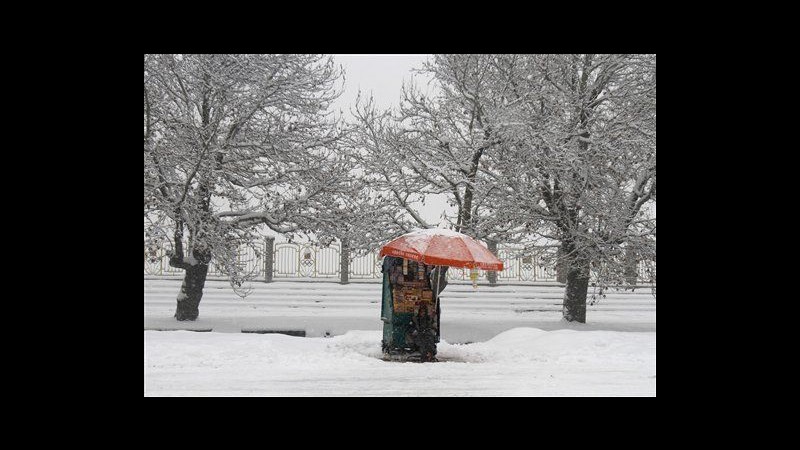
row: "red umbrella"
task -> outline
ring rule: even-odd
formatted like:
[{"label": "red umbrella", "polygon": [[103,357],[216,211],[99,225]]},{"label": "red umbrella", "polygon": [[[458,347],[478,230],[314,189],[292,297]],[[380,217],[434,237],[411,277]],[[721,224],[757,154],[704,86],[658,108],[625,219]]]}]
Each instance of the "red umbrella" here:
[{"label": "red umbrella", "polygon": [[400,236],[382,247],[379,254],[380,257],[388,255],[417,261],[427,265],[437,265],[464,268],[479,268],[484,270],[503,271],[503,263],[483,245],[478,241],[466,235],[451,230],[441,229],[423,229]]}]

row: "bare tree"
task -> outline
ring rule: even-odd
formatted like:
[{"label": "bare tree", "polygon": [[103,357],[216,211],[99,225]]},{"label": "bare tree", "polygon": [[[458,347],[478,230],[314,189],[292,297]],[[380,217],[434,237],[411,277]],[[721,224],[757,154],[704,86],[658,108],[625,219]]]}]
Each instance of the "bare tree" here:
[{"label": "bare tree", "polygon": [[[354,160],[347,180],[341,184],[345,188],[325,193],[326,209],[318,211],[321,218],[318,222],[313,239],[322,246],[330,245],[334,240],[340,241],[340,275],[342,284],[349,282],[349,267],[353,258],[364,255],[375,250],[405,230],[398,224],[398,217],[402,214],[396,204],[384,201],[384,194],[374,191],[359,175],[364,172],[363,167],[357,166]],[[352,149],[340,145],[339,150],[341,155],[352,155]]]},{"label": "bare tree", "polygon": [[421,217],[417,205],[424,202],[425,194],[432,192],[419,179],[412,177],[406,166],[406,159],[403,151],[405,138],[397,126],[396,120],[389,111],[377,111],[371,97],[363,102],[360,92],[352,112],[356,120],[354,131],[349,137],[349,144],[353,156],[362,170],[357,175],[367,189],[374,193],[375,198],[390,207],[385,210],[387,219],[398,229],[407,232],[417,227],[428,228],[432,226]]},{"label": "bare tree", "polygon": [[656,198],[656,60],[654,55],[438,55],[423,68],[433,75],[439,89],[435,96],[426,96],[412,85],[406,90],[398,112],[378,112],[367,102],[356,107],[355,115],[363,127],[360,146],[364,150],[361,163],[379,190],[390,193],[389,199],[406,210],[405,218],[427,227],[411,206],[429,194],[446,194],[458,213],[452,220],[457,229],[480,238],[516,242],[543,239],[560,245],[560,264],[567,270],[563,315],[566,320],[584,322],[590,274],[594,273],[600,283],[620,283],[631,276],[632,261],[655,258],[655,213],[649,206]]},{"label": "bare tree", "polygon": [[625,251],[637,258],[655,258],[655,216],[644,206],[656,200],[656,55],[587,55],[501,55],[495,60],[500,82],[496,88],[504,106],[494,112],[503,150],[485,173],[506,189],[493,202],[515,212],[514,221],[525,225],[534,232],[561,242],[561,254],[568,269],[563,314],[565,320],[585,322],[587,292],[592,268],[607,280],[621,280],[631,262]]},{"label": "bare tree", "polygon": [[435,85],[435,93],[426,95],[418,86],[412,83],[403,87],[403,99],[397,111],[377,111],[369,101],[357,103],[354,113],[358,123],[362,126],[360,147],[363,151],[362,163],[368,177],[377,189],[388,193],[388,199],[404,209],[413,226],[430,227],[419,215],[412,205],[424,203],[426,196],[432,194],[444,194],[456,211],[455,217],[444,216],[457,230],[481,239],[508,240],[509,225],[487,200],[489,193],[499,188],[478,171],[488,156],[501,142],[496,134],[490,113],[496,108],[497,97],[493,93],[497,75],[489,55],[436,55],[418,71],[430,75]]},{"label": "bare tree", "polygon": [[160,228],[169,230],[171,240],[170,265],[185,270],[185,278],[177,299],[176,320],[196,320],[209,263],[212,259],[229,273],[234,284],[241,283],[241,272],[236,263],[237,250],[243,245],[254,245],[258,226],[265,226],[277,232],[300,232],[316,229],[326,208],[325,195],[346,189],[349,160],[338,155],[334,148],[340,135],[339,123],[327,117],[326,111],[331,101],[337,97],[336,82],[340,75],[332,60],[315,55],[144,55],[144,157],[145,213],[161,213]]},{"label": "bare tree", "polygon": [[[387,193],[387,201],[398,206],[402,213],[395,216],[396,223],[407,230],[413,227],[430,227],[417,212],[415,205],[424,205],[427,196],[434,194],[445,195],[449,204],[455,211],[455,215],[444,214],[443,218],[456,230],[486,241],[491,250],[496,252],[498,243],[522,244],[524,253],[531,252],[542,241],[531,232],[530,225],[516,220],[516,210],[508,210],[505,203],[494,201],[498,196],[502,197],[508,188],[497,180],[487,168],[495,161],[502,161],[506,155],[503,151],[504,141],[499,132],[498,121],[504,121],[504,98],[499,94],[505,73],[499,69],[495,55],[436,55],[417,72],[430,76],[433,89],[430,93],[413,83],[403,87],[403,97],[397,111],[377,111],[369,100],[357,103],[353,113],[362,129],[353,134],[361,139],[356,145],[362,150],[360,163],[365,169],[365,176],[379,191]],[[490,272],[489,277],[494,282],[496,274]]]}]

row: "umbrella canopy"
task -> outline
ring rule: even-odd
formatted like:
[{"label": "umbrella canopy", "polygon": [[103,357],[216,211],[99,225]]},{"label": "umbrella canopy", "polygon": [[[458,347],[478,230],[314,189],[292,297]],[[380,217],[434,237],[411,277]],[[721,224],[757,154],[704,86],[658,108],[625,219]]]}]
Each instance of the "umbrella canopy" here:
[{"label": "umbrella canopy", "polygon": [[404,258],[421,262],[427,265],[437,265],[461,268],[479,268],[484,270],[503,271],[503,263],[483,245],[478,241],[466,235],[451,230],[441,229],[423,229],[400,236],[382,247],[378,256],[392,256]]}]

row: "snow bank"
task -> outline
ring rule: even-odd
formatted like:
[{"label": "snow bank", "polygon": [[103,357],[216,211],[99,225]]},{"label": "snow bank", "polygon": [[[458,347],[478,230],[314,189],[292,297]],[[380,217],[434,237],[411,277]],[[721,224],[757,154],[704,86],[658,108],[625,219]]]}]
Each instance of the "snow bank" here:
[{"label": "snow bank", "polygon": [[[655,362],[655,333],[626,333],[602,331],[579,331],[566,329],[550,331],[532,328],[516,328],[500,334],[488,341],[467,345],[445,346],[439,351],[451,358],[477,362],[520,363],[525,362],[572,362],[602,365],[610,361],[630,361],[644,363],[651,359]],[[652,341],[652,354],[643,351]]]},{"label": "snow bank", "polygon": [[402,363],[381,361],[381,331],[352,331],[330,338],[304,338],[273,334],[200,333],[185,331],[145,331],[145,396],[245,396],[582,396],[586,395],[655,396],[655,333],[561,330],[549,331],[533,328],[515,328],[502,333],[487,341],[473,344],[438,343],[439,363]]}]

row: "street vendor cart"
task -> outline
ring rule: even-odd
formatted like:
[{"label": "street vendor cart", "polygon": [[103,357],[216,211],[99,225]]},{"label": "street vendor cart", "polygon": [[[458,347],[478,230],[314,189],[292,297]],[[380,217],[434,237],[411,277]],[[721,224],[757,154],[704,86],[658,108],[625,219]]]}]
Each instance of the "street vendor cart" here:
[{"label": "street vendor cart", "polygon": [[382,266],[383,278],[381,319],[384,323],[382,344],[383,360],[402,361],[436,361],[436,345],[440,340],[441,330],[440,325],[441,309],[439,295],[447,283],[447,268],[454,267],[502,271],[503,263],[478,241],[466,235],[445,229],[424,229],[400,236],[382,247],[379,255],[384,257]]}]

